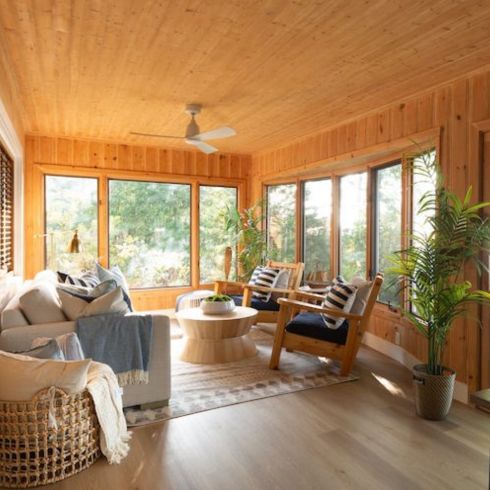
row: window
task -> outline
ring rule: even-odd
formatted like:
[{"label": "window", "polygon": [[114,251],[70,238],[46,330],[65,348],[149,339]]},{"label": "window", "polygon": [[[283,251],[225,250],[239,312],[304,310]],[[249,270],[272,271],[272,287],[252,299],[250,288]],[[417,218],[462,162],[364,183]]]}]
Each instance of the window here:
[{"label": "window", "polygon": [[332,184],[330,179],[305,181],[303,187],[303,261],[305,264],[305,277],[313,273],[326,273],[327,277],[331,278],[330,263],[330,245],[332,194]]},{"label": "window", "polygon": [[374,170],[375,200],[374,210],[375,214],[374,245],[374,270],[384,272],[385,278],[382,289],[379,295],[379,301],[397,306],[400,302],[398,288],[392,281],[396,278],[385,270],[390,267],[389,255],[401,249],[402,221],[402,167],[401,162]]},{"label": "window", "polygon": [[191,186],[187,184],[175,184],[139,181],[109,180],[109,260],[111,265],[118,265],[126,276],[130,287],[137,288],[184,286],[191,284],[190,265],[190,242]]},{"label": "window", "polygon": [[0,268],[9,271],[13,270],[13,233],[14,211],[14,162],[0,144]]},{"label": "window", "polygon": [[[70,273],[78,273],[84,270],[93,269],[95,261],[98,257],[98,218],[97,201],[98,183],[96,178],[69,177],[46,175],[45,180],[45,248],[46,266],[53,270],[58,270]],[[77,231],[80,242],[80,253],[68,253],[68,247],[75,231]]]},{"label": "window", "polygon": [[340,259],[340,274],[349,280],[356,276],[366,277],[366,247],[367,221],[366,212],[367,172],[343,176],[340,180],[340,249],[339,253]]},{"label": "window", "polygon": [[273,185],[267,187],[267,232],[268,254],[272,259],[287,262],[295,262],[296,258],[295,248],[296,246],[295,231],[296,227],[296,184],[285,184],[283,185]]},{"label": "window", "polygon": [[[209,283],[215,280],[225,278],[224,269],[224,256],[226,247],[232,245],[233,236],[226,232],[224,225],[225,214],[228,208],[237,208],[237,189],[233,187],[205,186],[200,186],[199,214],[200,266],[200,283]],[[235,266],[237,261],[233,260],[233,264],[229,279],[233,279],[236,273]],[[237,257],[233,252],[233,259]]]}]

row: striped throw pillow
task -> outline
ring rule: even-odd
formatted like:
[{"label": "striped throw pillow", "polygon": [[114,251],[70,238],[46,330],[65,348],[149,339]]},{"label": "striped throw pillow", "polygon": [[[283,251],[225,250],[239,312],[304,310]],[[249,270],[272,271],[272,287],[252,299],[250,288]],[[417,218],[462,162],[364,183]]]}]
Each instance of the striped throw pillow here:
[{"label": "striped throw pillow", "polygon": [[[253,285],[273,288],[276,285],[281,269],[272,268],[260,266],[254,271],[251,279],[249,283]],[[252,297],[260,301],[264,302],[268,302],[271,297],[271,292],[268,293],[260,291],[253,291]],[[256,275],[256,270],[260,268],[260,269]],[[254,281],[252,284],[252,280]]]},{"label": "striped throw pillow", "polygon": [[264,266],[257,266],[254,270],[250,279],[248,283],[250,285],[255,285],[255,281],[256,281],[260,273],[264,268]]},{"label": "striped throw pillow", "polygon": [[[322,303],[322,306],[328,308],[342,311],[347,313],[350,311],[355,299],[357,291],[357,287],[351,284],[347,284],[338,282],[335,282],[330,289]],[[337,329],[342,325],[344,318],[338,317],[324,313],[323,312],[322,316],[326,326],[331,329]]]},{"label": "striped throw pillow", "polygon": [[62,277],[63,274],[65,277],[64,283],[76,286],[88,287],[92,288],[97,286],[101,282],[95,272],[87,272],[78,277],[73,276],[68,274],[65,274],[58,272],[58,277]]}]

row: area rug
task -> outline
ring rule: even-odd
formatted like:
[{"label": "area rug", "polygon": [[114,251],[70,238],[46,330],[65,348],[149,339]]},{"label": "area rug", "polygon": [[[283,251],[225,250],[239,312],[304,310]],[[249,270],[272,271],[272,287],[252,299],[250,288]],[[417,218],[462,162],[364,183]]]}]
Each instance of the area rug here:
[{"label": "area rug", "polygon": [[204,365],[187,363],[179,360],[179,353],[183,345],[184,339],[172,339],[172,394],[169,406],[155,409],[143,410],[131,408],[124,411],[129,426],[139,426],[204,411],[254,400],[351,381],[358,379],[357,375],[340,376],[338,364],[306,354],[282,352],[279,370],[269,370],[268,365],[272,348],[273,337],[254,327],[250,334],[257,346],[257,356],[240,361],[222,364]]}]

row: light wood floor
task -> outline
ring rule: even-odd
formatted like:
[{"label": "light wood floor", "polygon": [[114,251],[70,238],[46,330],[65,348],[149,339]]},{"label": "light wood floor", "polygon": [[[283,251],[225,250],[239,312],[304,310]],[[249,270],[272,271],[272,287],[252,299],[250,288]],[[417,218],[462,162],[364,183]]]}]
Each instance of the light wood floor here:
[{"label": "light wood floor", "polygon": [[123,464],[110,466],[102,458],[90,469],[74,477],[49,487],[53,490],[112,489],[176,489],[180,490],[303,489],[453,489],[464,490],[488,488],[490,433],[490,415],[456,403],[448,420],[441,422],[429,422],[416,418],[411,400],[410,374],[406,369],[380,354],[365,348],[361,352],[355,369],[362,375],[359,381],[265,399],[179,418],[134,431],[130,454]]}]

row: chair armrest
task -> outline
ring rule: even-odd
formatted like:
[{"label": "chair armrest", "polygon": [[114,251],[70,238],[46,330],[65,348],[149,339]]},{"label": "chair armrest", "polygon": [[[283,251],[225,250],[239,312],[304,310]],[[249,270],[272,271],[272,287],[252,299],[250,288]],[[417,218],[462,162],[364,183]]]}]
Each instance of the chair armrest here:
[{"label": "chair armrest", "polygon": [[226,285],[239,286],[243,287],[246,286],[246,283],[235,281],[217,280],[219,281],[215,281],[215,284]]},{"label": "chair armrest", "polygon": [[296,293],[296,291],[291,289],[277,288],[261,286],[251,285],[245,285],[244,288],[249,289],[253,291],[266,292],[271,292],[289,294]]},{"label": "chair armrest", "polygon": [[300,310],[304,310],[313,312],[318,313],[322,313],[331,315],[339,318],[343,318],[358,321],[362,319],[362,316],[345,312],[339,310],[328,308],[313,304],[291,299],[285,298],[279,298],[278,302],[282,307],[289,308],[294,308]]},{"label": "chair armrest", "polygon": [[316,293],[312,293],[304,292],[299,290],[295,292],[296,297],[306,298],[307,299],[320,300],[324,300],[325,299],[325,295],[320,294]]},{"label": "chair armrest", "polygon": [[219,280],[214,282],[214,287],[215,293],[220,293],[224,290],[225,290],[227,286],[240,289],[243,290],[246,285],[246,283],[235,281]]}]

